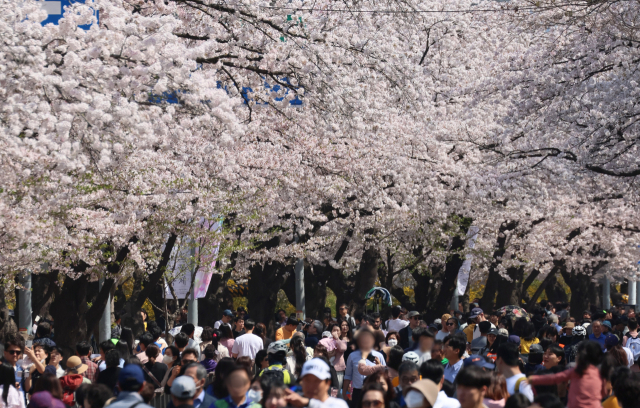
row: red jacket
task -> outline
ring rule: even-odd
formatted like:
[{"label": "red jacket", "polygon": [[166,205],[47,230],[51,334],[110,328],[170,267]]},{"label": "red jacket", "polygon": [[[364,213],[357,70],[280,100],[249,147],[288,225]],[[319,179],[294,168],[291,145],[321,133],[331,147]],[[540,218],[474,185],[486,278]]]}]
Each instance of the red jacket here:
[{"label": "red jacket", "polygon": [[84,377],[80,374],[70,374],[64,376],[60,378],[60,382],[64,393],[63,398],[63,402],[68,406],[74,405],[75,401],[75,391],[79,388],[83,381]]},{"label": "red jacket", "polygon": [[528,378],[530,385],[552,385],[565,382],[570,381],[567,408],[602,408],[601,401],[606,396],[604,387],[605,383],[600,376],[599,369],[591,364],[581,377],[576,373],[574,368],[569,369],[556,374],[538,375],[534,375]]}]

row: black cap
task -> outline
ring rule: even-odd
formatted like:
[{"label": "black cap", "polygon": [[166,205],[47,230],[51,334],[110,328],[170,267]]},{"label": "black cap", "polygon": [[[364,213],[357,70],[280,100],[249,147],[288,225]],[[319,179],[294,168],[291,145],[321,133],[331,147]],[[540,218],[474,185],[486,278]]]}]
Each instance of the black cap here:
[{"label": "black cap", "polygon": [[488,334],[491,329],[491,323],[488,321],[483,321],[479,323],[478,322],[478,326],[481,334]]}]

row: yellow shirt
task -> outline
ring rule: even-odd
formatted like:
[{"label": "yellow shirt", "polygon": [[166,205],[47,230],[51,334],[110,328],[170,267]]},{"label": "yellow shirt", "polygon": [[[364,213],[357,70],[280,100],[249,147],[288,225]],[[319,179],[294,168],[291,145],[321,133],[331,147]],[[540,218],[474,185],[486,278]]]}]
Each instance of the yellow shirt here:
[{"label": "yellow shirt", "polygon": [[463,331],[467,337],[467,342],[470,343],[473,341],[473,334],[476,323],[470,323]]},{"label": "yellow shirt", "polygon": [[285,328],[286,327],[280,327],[276,332],[276,336],[275,341],[282,340],[284,340],[292,338],[294,332],[296,331],[290,331]]},{"label": "yellow shirt", "polygon": [[520,353],[525,354],[529,354],[530,352],[530,347],[531,345],[540,343],[539,339],[538,338],[534,338],[534,339],[530,341],[524,340],[524,338],[520,338]]},{"label": "yellow shirt", "polygon": [[608,398],[602,403],[603,408],[622,408],[619,404],[617,398],[618,397],[612,396]]}]

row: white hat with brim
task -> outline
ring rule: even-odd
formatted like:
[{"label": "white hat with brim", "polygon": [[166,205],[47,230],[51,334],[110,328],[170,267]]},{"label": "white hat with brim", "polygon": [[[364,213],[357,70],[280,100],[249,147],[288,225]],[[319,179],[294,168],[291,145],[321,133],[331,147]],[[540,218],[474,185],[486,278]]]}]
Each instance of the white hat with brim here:
[{"label": "white hat with brim", "polygon": [[309,374],[314,376],[321,380],[331,379],[331,374],[329,366],[322,360],[318,358],[314,358],[304,363],[300,377],[301,378]]}]

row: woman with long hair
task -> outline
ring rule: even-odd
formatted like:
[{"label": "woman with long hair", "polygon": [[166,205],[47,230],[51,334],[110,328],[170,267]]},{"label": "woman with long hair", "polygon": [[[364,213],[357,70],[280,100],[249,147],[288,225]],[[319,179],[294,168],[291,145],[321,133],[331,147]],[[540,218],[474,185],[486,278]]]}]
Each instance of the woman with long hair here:
[{"label": "woman with long hair", "polygon": [[[130,344],[126,341],[122,340],[121,336],[121,340],[117,343],[115,348],[120,354],[120,358],[124,359],[126,362],[131,355],[132,355],[131,350]],[[123,335],[125,332],[126,328],[127,327],[123,328]]]},{"label": "woman with long hair", "polygon": [[0,389],[1,395],[0,404],[0,408],[24,408],[24,402],[19,392],[15,387],[15,379],[14,368],[6,363],[2,363],[0,366]]},{"label": "woman with long hair", "polygon": [[552,343],[558,343],[559,334],[556,328],[552,326],[546,326],[541,329],[540,334],[541,338],[544,339],[548,339],[552,341]]},{"label": "woman with long hair", "polygon": [[333,365],[337,375],[339,384],[339,388],[341,390],[346,368],[346,365],[344,357],[344,353],[347,347],[347,341],[340,338],[342,331],[339,325],[335,323],[332,323],[327,330],[331,333],[331,337],[322,339],[318,342],[325,347],[328,353],[328,357]]},{"label": "woman with long hair", "polygon": [[38,381],[34,384],[34,394],[41,391],[47,391],[55,398],[62,401],[63,395],[63,390],[59,380],[56,375],[51,372],[45,372]]},{"label": "woman with long hair", "polygon": [[253,334],[254,334],[259,337],[263,340],[263,350],[267,350],[269,345],[274,341],[266,336],[267,332],[267,329],[264,323],[257,323],[254,330]]},{"label": "woman with long hair", "polygon": [[622,347],[617,345],[608,350],[604,355],[600,368],[600,376],[605,380],[605,391],[607,395],[610,395],[612,390],[612,383],[609,381],[611,374],[616,367],[628,367],[628,361],[626,353]]},{"label": "woman with long hair", "polygon": [[518,326],[517,334],[520,338],[520,354],[529,354],[531,345],[539,343],[539,339],[536,336],[536,332],[534,324],[530,321],[528,321],[524,318],[520,318],[516,323],[517,328]]},{"label": "woman with long hair", "polygon": [[505,406],[506,401],[509,396],[507,388],[506,378],[501,374],[495,371],[491,373],[491,384],[488,388],[485,394],[483,403],[489,408],[501,408]]},{"label": "woman with long hair", "polygon": [[393,408],[398,408],[397,403],[394,401],[396,397],[395,389],[392,384],[390,379],[383,371],[379,371],[365,378],[363,385],[363,392],[366,394],[368,390],[373,389],[378,389],[378,386],[380,386],[385,395],[385,401],[389,401],[390,406]]},{"label": "woman with long hair", "polygon": [[229,355],[231,355],[233,346],[235,342],[233,334],[231,327],[224,325],[220,325],[219,329],[221,334],[220,343],[223,346],[227,348]]},{"label": "woman with long hair", "polygon": [[310,357],[307,352],[302,335],[298,335],[294,334],[289,344],[293,355],[286,357],[286,367],[289,372],[298,379],[302,371],[302,367],[306,361],[310,359]]},{"label": "woman with long hair", "polygon": [[598,342],[590,341],[585,341],[579,345],[576,361],[577,363],[576,367],[555,374],[541,375],[534,375],[529,377],[529,382],[532,386],[543,385],[550,385],[562,383],[571,382],[568,394],[567,408],[600,408],[602,399],[607,396],[605,389],[605,382],[601,377],[598,367],[601,363],[603,358],[602,348]]},{"label": "woman with long hair", "polygon": [[167,390],[167,383],[170,377],[173,368],[181,366],[180,350],[174,345],[166,347],[162,362],[167,366],[167,370],[160,384]]},{"label": "woman with long hair", "polygon": [[207,346],[213,343],[213,336],[215,331],[212,327],[208,326],[204,326],[201,335],[201,342],[199,346],[200,348],[200,360],[201,362],[204,358],[204,351]]},{"label": "woman with long hair", "polygon": [[[122,330],[119,341],[124,342],[128,348],[128,352],[127,356],[130,355],[134,355],[133,346],[134,348],[135,341],[132,329],[129,327],[122,327]],[[118,349],[121,354],[121,358],[126,359],[124,352],[124,347],[121,351],[116,344],[116,349]]]},{"label": "woman with long hair", "polygon": [[210,387],[209,392],[217,399],[221,399],[225,398],[229,395],[228,391],[225,386],[225,379],[227,375],[231,371],[236,368],[236,364],[232,358],[222,358],[218,363],[214,372],[214,380]]}]

